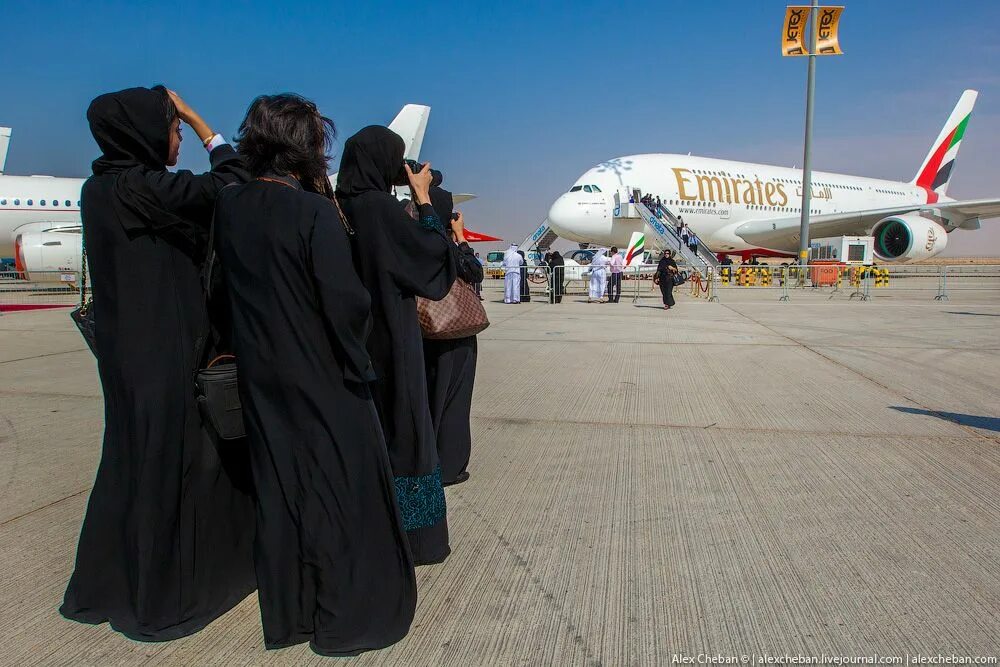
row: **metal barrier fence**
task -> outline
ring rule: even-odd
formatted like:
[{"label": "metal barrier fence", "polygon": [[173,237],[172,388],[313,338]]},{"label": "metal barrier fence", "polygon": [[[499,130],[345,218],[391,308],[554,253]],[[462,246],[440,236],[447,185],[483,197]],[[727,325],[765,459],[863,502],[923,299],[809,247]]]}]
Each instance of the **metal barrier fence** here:
[{"label": "metal barrier fence", "polygon": [[0,312],[72,306],[78,304],[79,297],[80,272],[64,271],[32,271],[30,272],[0,272]]},{"label": "metal barrier fence", "polygon": [[[717,272],[710,269],[703,273],[686,266],[680,268],[688,275],[685,284],[674,288],[674,294],[713,301],[723,300],[736,293],[757,291],[773,295],[778,301],[791,301],[798,295],[824,294],[830,299],[839,296],[861,301],[898,293],[926,294],[928,299],[947,300],[951,294],[971,291],[1000,292],[1000,265],[892,265],[873,267],[839,267],[834,265],[782,266],[755,266],[724,266]],[[79,301],[79,273],[62,271],[0,272],[0,312],[18,310],[72,306]],[[660,292],[652,280],[655,267],[651,265],[623,268],[620,300],[636,302],[642,299],[660,299]],[[568,266],[561,269],[561,288],[554,291],[561,297],[579,301],[589,298],[590,266]],[[543,265],[531,265],[524,268],[526,292],[532,301],[550,302],[553,290],[552,269]],[[484,297],[494,300],[502,299],[504,291],[504,271],[486,267],[481,288]],[[608,299],[606,290],[601,298]]]},{"label": "metal barrier fence", "polygon": [[723,267],[712,278],[715,284],[713,294],[717,296],[728,290],[775,290],[780,301],[790,301],[798,289],[829,294],[829,298],[846,294],[848,298],[868,301],[874,297],[903,292],[925,292],[935,300],[948,300],[950,292],[966,290],[987,291],[1000,291],[1000,265],[889,265],[862,267],[814,264],[805,266],[737,266]]},{"label": "metal barrier fence", "polygon": [[[789,301],[801,294],[826,294],[830,299],[840,296],[852,300],[867,301],[880,296],[910,292],[917,298],[924,292],[930,300],[948,300],[950,294],[963,291],[1000,291],[1000,265],[888,265],[869,267],[842,267],[835,265],[778,266],[774,265],[724,266],[717,271],[711,269],[701,272],[686,266],[679,267],[688,275],[685,284],[674,288],[674,293],[714,301],[725,299],[727,294],[756,291],[773,294],[778,301]],[[623,270],[621,299],[660,298],[659,290],[652,284],[653,265],[645,265],[638,267],[627,267]],[[588,298],[590,270],[587,266],[564,267],[561,296],[565,297]],[[545,265],[524,267],[528,295],[534,300],[550,301],[551,270]],[[483,286],[484,290],[502,294],[504,287],[504,270],[487,270]]]}]

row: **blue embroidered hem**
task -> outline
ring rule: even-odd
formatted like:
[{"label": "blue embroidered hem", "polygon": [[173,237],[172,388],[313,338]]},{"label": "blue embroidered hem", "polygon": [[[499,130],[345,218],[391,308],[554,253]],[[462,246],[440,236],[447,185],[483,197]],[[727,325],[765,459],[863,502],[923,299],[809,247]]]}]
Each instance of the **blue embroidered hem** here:
[{"label": "blue embroidered hem", "polygon": [[423,476],[405,477],[394,477],[394,484],[398,503],[402,517],[405,531],[432,526],[443,520],[446,516],[446,507],[445,496],[442,484],[440,467],[436,467],[432,473]]}]

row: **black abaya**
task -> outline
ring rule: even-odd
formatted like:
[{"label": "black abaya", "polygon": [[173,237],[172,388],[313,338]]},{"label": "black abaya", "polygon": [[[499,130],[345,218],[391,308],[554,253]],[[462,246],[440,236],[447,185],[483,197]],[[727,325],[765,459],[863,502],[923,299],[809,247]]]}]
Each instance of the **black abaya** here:
[{"label": "black abaya", "polygon": [[228,144],[211,151],[211,173],[166,172],[169,127],[161,91],[138,88],[101,96],[92,103],[87,117],[103,154],[82,190],[82,218],[94,296],[97,362],[105,400],[105,428],[102,455],[80,535],[75,567],[60,612],[69,619],[90,623],[104,622],[133,639],[149,641],[169,640],[196,632],[252,592],[253,504],[242,441],[218,444],[203,430],[195,399],[193,372],[203,364],[209,327],[200,278],[211,212],[217,193],[227,183],[247,179],[243,163]]},{"label": "black abaya", "polygon": [[457,274],[449,240],[431,204],[421,205],[416,222],[389,191],[391,182],[401,169],[404,147],[403,139],[384,127],[368,126],[346,141],[338,177],[337,194],[346,215],[354,229],[357,260],[361,278],[372,298],[373,326],[367,347],[379,380],[372,384],[388,447],[398,502],[415,564],[439,562],[449,555],[446,507],[425,378],[422,335],[417,316],[415,296],[438,300],[447,294]]},{"label": "black abaya", "polygon": [[672,258],[666,257],[662,257],[659,261],[654,275],[657,279],[661,293],[663,304],[669,308],[675,305],[673,294],[674,283],[673,280],[677,267],[676,263]]},{"label": "black abaya", "polygon": [[[471,436],[470,417],[477,361],[477,340],[475,336],[450,340],[423,340],[429,400],[443,484],[454,483],[467,469],[471,454]],[[452,253],[456,264],[458,277],[472,286],[483,280],[483,269],[468,243],[452,246]],[[453,206],[451,193],[440,188],[432,188],[430,194],[435,211],[441,220],[450,220]]]},{"label": "black abaya", "polygon": [[375,378],[364,343],[371,323],[370,299],[352,264],[350,243],[332,201],[306,191],[291,177],[272,176],[222,193],[217,210],[217,245],[233,308],[234,347],[239,363],[239,381],[258,501],[255,564],[266,647],[277,648],[311,640],[313,649],[325,655],[340,655],[387,646],[404,637],[412,620],[416,601],[415,576],[394,494],[394,482],[379,421],[366,383]]},{"label": "black abaya", "polygon": [[548,264],[550,273],[549,277],[550,299],[550,303],[561,303],[564,290],[564,267],[565,263],[564,259],[558,251],[553,251],[549,259]]},{"label": "black abaya", "polygon": [[531,298],[530,289],[529,274],[527,264],[527,259],[523,251],[518,251],[518,253],[524,261],[520,268],[520,302],[530,302]]}]

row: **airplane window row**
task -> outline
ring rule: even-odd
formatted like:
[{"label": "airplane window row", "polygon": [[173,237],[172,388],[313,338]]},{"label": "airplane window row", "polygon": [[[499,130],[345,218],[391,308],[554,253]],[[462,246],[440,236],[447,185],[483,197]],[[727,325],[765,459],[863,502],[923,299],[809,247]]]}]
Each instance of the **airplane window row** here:
[{"label": "airplane window row", "polygon": [[577,192],[582,190],[588,193],[597,192],[599,193],[603,191],[596,185],[585,185],[581,186],[579,185],[571,187],[570,192]]},{"label": "airplane window row", "polygon": [[[71,200],[64,200],[61,204],[59,200],[54,199],[49,202],[43,199],[38,202],[40,206],[44,207],[50,205],[53,207],[58,207],[62,206],[67,207],[72,207],[72,203]],[[13,206],[21,206],[21,199],[15,197],[11,202]],[[8,203],[8,198],[0,198],[0,206],[6,206]],[[29,207],[34,205],[33,199],[27,199],[24,204]],[[80,201],[76,201],[76,207],[80,207]]]},{"label": "airplane window row", "polygon": [[875,191],[879,193],[886,194],[900,195],[901,196],[906,194],[900,191],[881,189],[876,188]]}]

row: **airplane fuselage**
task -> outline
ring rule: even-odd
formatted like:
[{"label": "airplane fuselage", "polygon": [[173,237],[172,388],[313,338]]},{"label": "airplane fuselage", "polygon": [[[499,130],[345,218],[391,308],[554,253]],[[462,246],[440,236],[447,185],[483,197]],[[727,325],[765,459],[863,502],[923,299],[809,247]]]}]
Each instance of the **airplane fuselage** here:
[{"label": "airplane fuselage", "polygon": [[12,257],[15,237],[19,234],[80,225],[80,192],[85,179],[38,176],[12,176],[0,175],[0,257]]},{"label": "airplane fuselage", "polygon": [[[736,235],[735,230],[744,222],[793,217],[801,215],[802,170],[798,169],[678,154],[644,154],[621,157],[604,162],[585,172],[568,192],[559,197],[550,210],[549,223],[560,236],[578,242],[625,246],[633,231],[643,231],[642,219],[621,217],[622,208],[634,189],[659,198],[665,207],[685,222],[709,248],[717,252],[737,252],[757,249]],[[927,192],[911,184],[825,172],[813,171],[811,215],[890,207],[926,204]],[[788,252],[789,248],[771,248],[779,252]]]}]

